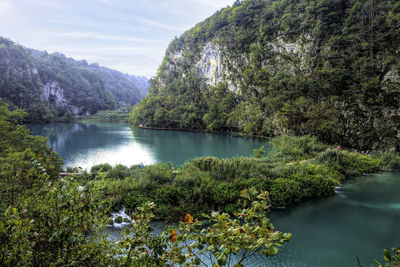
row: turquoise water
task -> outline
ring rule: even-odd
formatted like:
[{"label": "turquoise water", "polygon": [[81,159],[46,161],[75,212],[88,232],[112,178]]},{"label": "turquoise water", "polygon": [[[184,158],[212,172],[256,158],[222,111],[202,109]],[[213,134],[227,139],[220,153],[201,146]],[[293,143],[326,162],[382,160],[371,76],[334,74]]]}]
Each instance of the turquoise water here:
[{"label": "turquoise water", "polygon": [[383,248],[390,248],[400,245],[400,172],[395,172],[359,177],[346,182],[338,192],[336,196],[303,203],[283,211],[273,212],[269,215],[277,230],[289,232],[293,234],[292,242],[285,246],[276,257],[270,258],[257,257],[247,265],[257,266],[358,266],[356,255],[360,260],[362,266],[370,266],[375,258],[383,264]]},{"label": "turquoise water", "polygon": [[251,156],[254,149],[268,145],[266,140],[241,137],[234,137],[229,135],[205,133],[149,130],[132,127],[126,124],[102,123],[51,123],[53,124],[29,125],[29,127],[34,134],[48,137],[48,144],[63,158],[65,167],[74,167],[78,166],[89,170],[91,166],[102,163],[110,163],[111,165],[122,164],[129,166],[142,163],[151,164],[158,162],[170,162],[179,165],[192,158],[203,156],[214,156],[224,158],[228,158],[236,156]]},{"label": "turquoise water", "polygon": [[[340,267],[359,266],[355,257],[358,256],[363,266],[370,266],[375,258],[383,262],[382,248],[389,248],[400,245],[400,172],[393,172],[359,177],[344,183],[335,196],[302,203],[282,211],[274,211],[268,214],[277,230],[293,233],[292,242],[285,245],[275,257],[268,258],[258,254],[246,262],[246,266],[336,266]],[[161,161],[171,161],[178,165],[191,158],[199,156],[210,155],[221,157],[231,157],[239,155],[252,155],[252,150],[263,145],[267,146],[266,141],[257,139],[234,137],[223,135],[168,131],[157,131],[138,129],[121,124],[74,124],[55,124],[30,126],[34,133],[47,136],[49,144],[58,152],[68,166],[80,166],[88,168],[92,165],[104,162],[114,164],[121,163],[130,165],[142,162],[149,164]],[[114,238],[118,239],[119,231],[112,231]],[[162,223],[157,222],[156,228],[162,227]]]}]

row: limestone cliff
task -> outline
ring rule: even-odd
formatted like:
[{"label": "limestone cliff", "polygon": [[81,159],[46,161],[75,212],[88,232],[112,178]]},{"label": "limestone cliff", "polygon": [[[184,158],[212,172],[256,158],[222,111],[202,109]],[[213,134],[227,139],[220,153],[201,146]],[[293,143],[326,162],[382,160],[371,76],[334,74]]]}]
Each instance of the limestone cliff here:
[{"label": "limestone cliff", "polygon": [[174,128],[199,128],[223,131],[236,131],[254,135],[273,136],[282,134],[299,135],[309,134],[318,136],[323,141],[364,149],[390,148],[400,150],[400,48],[400,5],[388,0],[366,1],[351,0],[335,1],[311,0],[306,1],[264,0],[235,1],[233,6],[221,10],[171,42],[149,95],[131,114],[137,123]]},{"label": "limestone cliff", "polygon": [[125,74],[94,64],[89,64],[84,60],[76,61],[59,53],[49,54],[45,52],[25,48],[5,38],[0,38],[0,97],[13,107],[25,109],[29,113],[28,120],[35,121],[48,121],[54,118],[64,118],[85,116],[95,113],[99,110],[112,109],[127,105],[135,105],[147,94],[148,80],[144,77],[138,77]]}]

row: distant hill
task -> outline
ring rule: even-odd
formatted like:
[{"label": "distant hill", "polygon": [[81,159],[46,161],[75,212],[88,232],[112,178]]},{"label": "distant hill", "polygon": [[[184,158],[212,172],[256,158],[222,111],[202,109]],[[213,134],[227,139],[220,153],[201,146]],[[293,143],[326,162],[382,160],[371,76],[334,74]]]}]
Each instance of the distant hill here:
[{"label": "distant hill", "polygon": [[203,129],[241,132],[249,134],[266,136],[311,134],[323,141],[365,150],[382,148],[400,150],[400,2],[387,0],[304,0],[298,1],[276,0],[237,0],[232,6],[219,11],[172,41],[146,98],[134,108],[132,115],[137,124],[159,127]]},{"label": "distant hill", "polygon": [[127,105],[135,105],[147,94],[148,78],[129,75],[94,64],[88,64],[85,60],[77,61],[59,53],[49,54],[45,52],[26,48],[0,36],[0,98],[9,103],[12,108],[21,108],[28,112],[28,121],[50,121],[57,118],[66,118],[86,116],[93,114],[100,110],[113,109]]}]

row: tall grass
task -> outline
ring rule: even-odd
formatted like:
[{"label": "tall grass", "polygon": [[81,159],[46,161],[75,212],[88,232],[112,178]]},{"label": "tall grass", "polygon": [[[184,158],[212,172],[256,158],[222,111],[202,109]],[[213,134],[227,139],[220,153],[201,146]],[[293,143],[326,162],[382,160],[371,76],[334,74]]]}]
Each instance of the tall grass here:
[{"label": "tall grass", "polygon": [[87,176],[92,179],[100,171],[107,180],[104,196],[111,199],[115,209],[123,204],[128,208],[132,209],[146,201],[154,201],[158,206],[156,212],[157,218],[173,221],[179,220],[188,212],[197,216],[210,210],[222,210],[228,212],[234,210],[241,190],[251,187],[269,191],[272,205],[276,207],[287,206],[305,199],[330,196],[334,194],[336,186],[345,179],[358,175],[384,170],[392,170],[400,167],[400,156],[393,153],[376,153],[372,155],[365,155],[340,149],[328,150],[328,146],[320,143],[313,137],[280,137],[272,141],[274,148],[274,153],[261,158],[239,157],[228,159],[220,159],[213,157],[203,157],[190,160],[174,171],[172,164],[163,163],[142,167],[136,165],[129,168],[121,165],[112,167],[107,164],[95,166]]}]

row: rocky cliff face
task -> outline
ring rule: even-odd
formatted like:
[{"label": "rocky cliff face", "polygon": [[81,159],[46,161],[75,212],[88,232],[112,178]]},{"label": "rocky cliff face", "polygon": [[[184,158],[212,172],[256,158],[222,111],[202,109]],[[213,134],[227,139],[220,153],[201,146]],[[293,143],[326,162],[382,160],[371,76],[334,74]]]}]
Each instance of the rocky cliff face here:
[{"label": "rocky cliff face", "polygon": [[250,134],[273,136],[284,134],[297,135],[312,134],[324,141],[362,149],[390,148],[400,150],[400,85],[399,81],[400,65],[400,10],[398,5],[388,0],[361,2],[357,0],[327,1],[244,0],[235,2],[233,6],[221,10],[170,43],[150,94],[138,107],[133,115],[137,122],[149,125],[178,128],[204,128],[212,130],[244,132]]},{"label": "rocky cliff face", "polygon": [[29,114],[29,119],[33,121],[46,121],[56,117],[86,116],[105,109],[113,109],[127,105],[135,105],[147,94],[148,80],[144,77],[138,77],[125,74],[94,64],[89,64],[85,61],[76,61],[59,53],[51,54],[31,49],[27,49],[4,38],[0,38],[0,97],[14,107],[25,109]]},{"label": "rocky cliff face", "polygon": [[201,56],[200,60],[196,62],[195,66],[196,74],[201,77],[205,78],[205,83],[211,86],[216,86],[222,82],[226,82],[230,90],[235,91],[237,90],[237,87],[229,77],[230,75],[229,69],[227,66],[227,62],[224,61],[222,50],[218,44],[214,44],[208,41],[204,46]]}]

